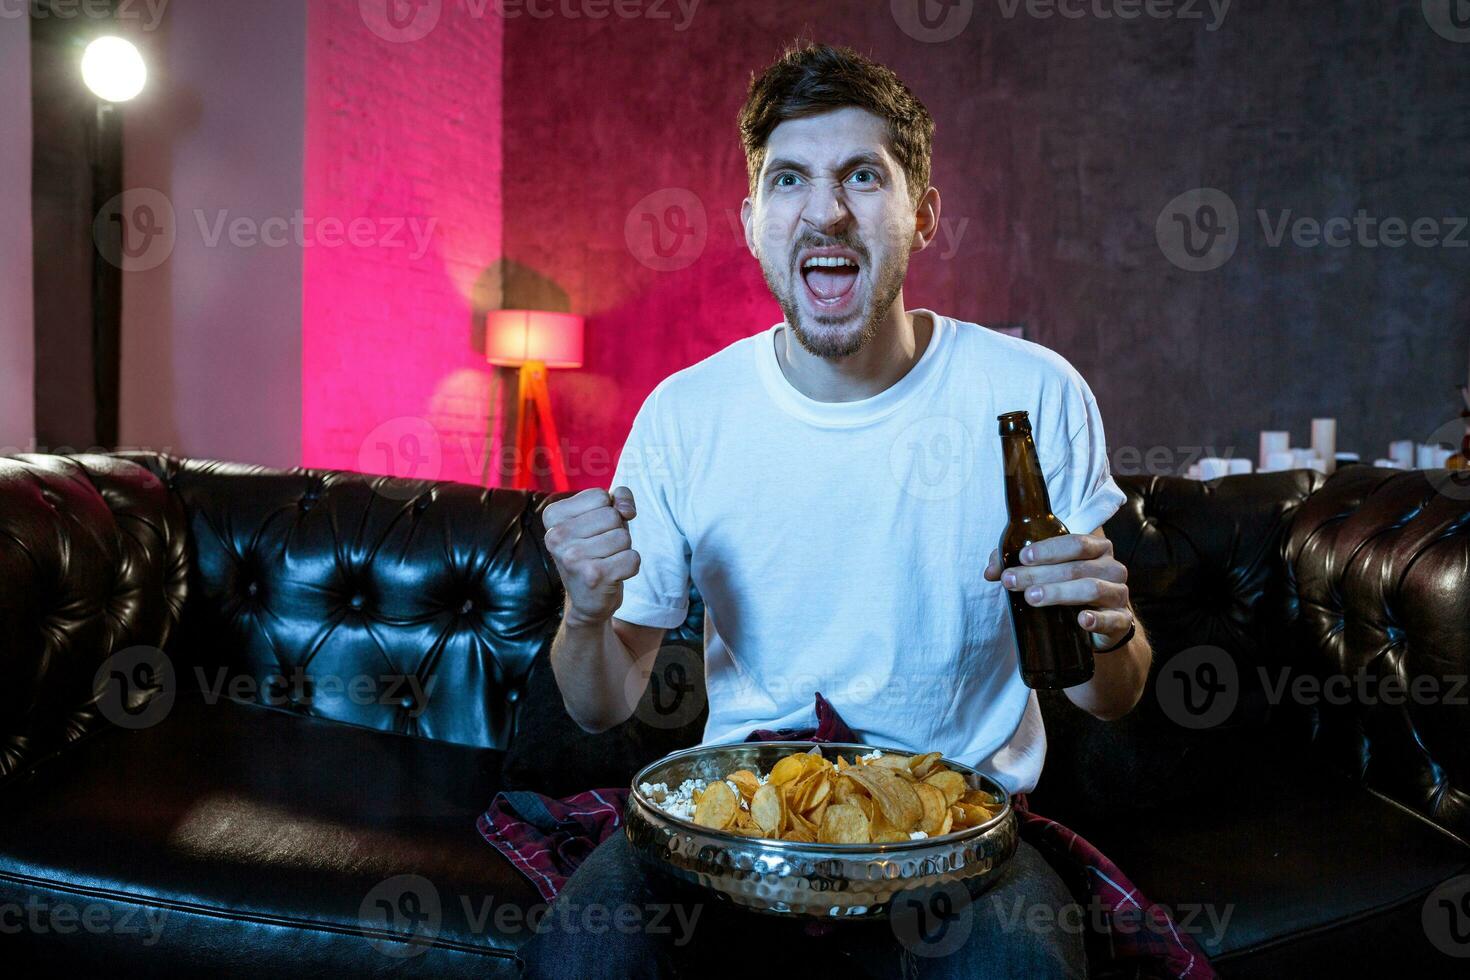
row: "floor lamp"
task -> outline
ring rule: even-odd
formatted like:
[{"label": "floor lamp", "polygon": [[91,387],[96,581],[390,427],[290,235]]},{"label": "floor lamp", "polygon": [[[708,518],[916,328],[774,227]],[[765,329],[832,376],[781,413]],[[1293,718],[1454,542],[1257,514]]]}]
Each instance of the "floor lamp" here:
[{"label": "floor lamp", "polygon": [[545,444],[554,489],[560,493],[570,489],[553,417],[547,383],[547,371],[551,368],[577,368],[582,366],[584,318],[570,314],[525,310],[498,310],[488,312],[486,330],[486,359],[492,365],[519,368],[516,422],[515,469],[512,484],[513,489],[535,489],[532,458],[538,444]]}]

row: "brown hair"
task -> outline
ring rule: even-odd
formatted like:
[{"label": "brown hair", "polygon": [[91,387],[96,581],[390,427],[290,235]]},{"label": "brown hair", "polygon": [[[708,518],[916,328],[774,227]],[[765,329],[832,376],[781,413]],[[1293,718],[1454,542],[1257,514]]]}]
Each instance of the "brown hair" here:
[{"label": "brown hair", "polygon": [[762,73],[752,76],[746,101],[739,113],[740,134],[746,157],[750,192],[753,197],[766,156],[766,145],[772,131],[783,121],[850,106],[867,110],[887,121],[890,147],[904,172],[912,200],[917,201],[929,187],[934,122],[928,111],[891,69],[874,62],[850,48],[817,44],[794,45]]}]

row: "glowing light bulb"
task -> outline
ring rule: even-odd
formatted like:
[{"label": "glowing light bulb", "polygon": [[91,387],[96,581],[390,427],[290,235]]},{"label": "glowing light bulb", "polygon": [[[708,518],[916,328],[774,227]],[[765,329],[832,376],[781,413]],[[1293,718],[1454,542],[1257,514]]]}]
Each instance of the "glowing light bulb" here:
[{"label": "glowing light bulb", "polygon": [[83,80],[90,90],[99,97],[109,102],[126,102],[140,94],[147,81],[147,68],[140,52],[131,42],[117,36],[104,36],[92,41],[85,49],[81,64]]}]

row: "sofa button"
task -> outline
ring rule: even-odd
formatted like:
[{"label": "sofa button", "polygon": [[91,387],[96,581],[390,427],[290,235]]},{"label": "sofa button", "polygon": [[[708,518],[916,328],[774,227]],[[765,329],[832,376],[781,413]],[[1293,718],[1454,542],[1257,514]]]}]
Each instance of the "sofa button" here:
[{"label": "sofa button", "polygon": [[519,689],[515,689],[513,688],[506,692],[506,700],[510,703],[515,704],[520,698],[520,693]]},{"label": "sofa button", "polygon": [[470,614],[474,608],[473,600],[467,598],[460,607],[460,613],[464,615]]},{"label": "sofa button", "polygon": [[414,699],[410,696],[405,696],[400,701],[400,706],[405,710],[411,710],[415,705]]},{"label": "sofa button", "polygon": [[349,601],[351,608],[358,611],[362,610],[365,604],[365,597],[360,594],[354,594]]},{"label": "sofa button", "polygon": [[252,581],[247,586],[246,592],[249,596],[254,597],[258,595],[259,589],[258,583]]}]

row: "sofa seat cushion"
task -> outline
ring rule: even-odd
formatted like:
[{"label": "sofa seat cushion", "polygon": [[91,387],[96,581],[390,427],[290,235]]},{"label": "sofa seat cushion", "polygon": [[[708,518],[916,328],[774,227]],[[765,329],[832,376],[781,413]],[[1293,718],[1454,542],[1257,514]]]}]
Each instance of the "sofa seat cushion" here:
[{"label": "sofa seat cushion", "polygon": [[[476,831],[475,820],[497,791],[503,753],[365,729],[257,705],[180,696],[164,720],[145,729],[107,729],[55,753],[19,777],[0,784],[0,904],[33,902],[76,909],[95,906],[115,925],[126,915],[134,934],[68,946],[60,928],[30,927],[6,938],[55,965],[71,956],[108,957],[109,967],[131,961],[154,972],[248,969],[253,975],[373,975],[388,970],[452,975],[511,975],[513,949],[524,935],[524,912],[541,902],[536,892]],[[417,943],[395,941],[417,931]]]},{"label": "sofa seat cushion", "polygon": [[[1139,815],[1076,822],[1076,829],[1108,855],[1150,899],[1168,906],[1227,977],[1299,975],[1328,963],[1353,964],[1353,975],[1371,975],[1376,965],[1402,976],[1410,964],[1443,969],[1452,961],[1430,945],[1419,922],[1425,898],[1439,883],[1470,871],[1470,847],[1419,815],[1348,780],[1311,769],[1281,772],[1256,786],[1223,781],[1215,794],[1200,794],[1185,803]],[[1224,930],[1214,927],[1228,913]]]}]

